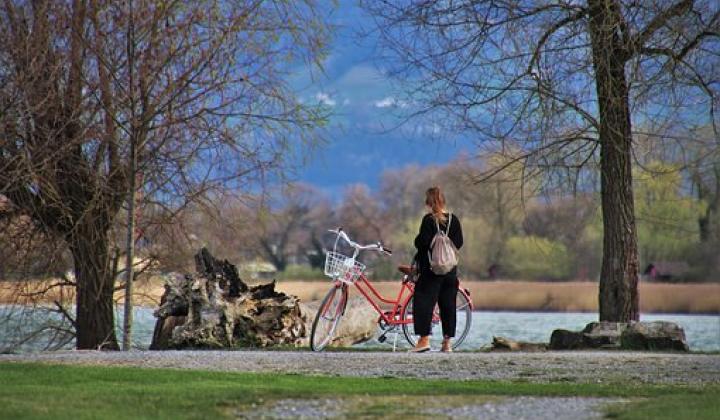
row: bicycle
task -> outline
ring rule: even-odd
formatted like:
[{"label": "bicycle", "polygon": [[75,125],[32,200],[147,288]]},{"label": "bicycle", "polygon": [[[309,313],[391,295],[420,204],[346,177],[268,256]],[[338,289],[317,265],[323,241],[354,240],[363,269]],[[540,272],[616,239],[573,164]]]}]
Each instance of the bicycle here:
[{"label": "bicycle", "polygon": [[[411,346],[415,346],[416,340],[413,330],[413,299],[415,280],[415,274],[409,266],[399,266],[398,269],[404,274],[399,292],[394,300],[382,296],[364,274],[365,265],[356,260],[360,251],[370,250],[391,256],[392,251],[383,247],[380,243],[368,245],[360,245],[351,240],[341,228],[329,231],[337,234],[332,251],[327,251],[324,270],[324,274],[332,279],[333,286],[321,302],[312,325],[310,341],[312,351],[321,351],[331,342],[337,327],[345,311],[348,298],[348,289],[352,284],[362,294],[379,315],[378,325],[382,333],[378,339],[381,343],[385,341],[388,333],[395,332],[395,340],[397,340],[397,328],[401,329],[406,340]],[[471,327],[473,306],[467,289],[459,286],[456,299],[457,322],[456,329],[461,333],[456,335],[452,346],[455,350],[463,343]],[[436,344],[442,340],[439,312],[436,304],[432,319],[431,331],[431,343]],[[337,250],[338,243],[341,239],[354,249],[353,256],[345,256]],[[382,310],[380,304],[392,305],[390,310]]]}]

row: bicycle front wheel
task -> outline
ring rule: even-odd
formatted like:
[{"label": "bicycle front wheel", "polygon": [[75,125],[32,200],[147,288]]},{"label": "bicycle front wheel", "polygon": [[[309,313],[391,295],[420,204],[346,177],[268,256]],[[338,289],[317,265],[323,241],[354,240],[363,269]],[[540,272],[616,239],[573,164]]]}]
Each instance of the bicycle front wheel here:
[{"label": "bicycle front wheel", "polygon": [[[465,340],[471,328],[472,322],[472,308],[468,297],[458,288],[456,296],[456,334],[452,342],[452,348],[457,349]],[[417,342],[417,337],[414,333],[413,318],[413,307],[414,297],[411,297],[407,303],[402,319],[407,322],[402,325],[403,334],[410,345],[415,346]],[[440,348],[443,339],[443,335],[438,305],[434,309],[431,327],[430,342],[432,348]]]},{"label": "bicycle front wheel", "polygon": [[312,351],[321,351],[331,342],[335,331],[344,312],[347,301],[347,285],[340,285],[332,288],[321,302],[314,320],[311,331],[310,343]]}]

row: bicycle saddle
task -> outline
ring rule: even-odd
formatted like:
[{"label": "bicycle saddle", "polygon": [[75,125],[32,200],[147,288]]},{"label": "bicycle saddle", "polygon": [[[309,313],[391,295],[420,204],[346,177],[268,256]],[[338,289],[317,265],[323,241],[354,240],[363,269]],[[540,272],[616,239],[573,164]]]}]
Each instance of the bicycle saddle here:
[{"label": "bicycle saddle", "polygon": [[414,274],[415,270],[413,266],[409,265],[400,265],[396,268],[398,268],[398,271],[406,275],[410,275]]}]

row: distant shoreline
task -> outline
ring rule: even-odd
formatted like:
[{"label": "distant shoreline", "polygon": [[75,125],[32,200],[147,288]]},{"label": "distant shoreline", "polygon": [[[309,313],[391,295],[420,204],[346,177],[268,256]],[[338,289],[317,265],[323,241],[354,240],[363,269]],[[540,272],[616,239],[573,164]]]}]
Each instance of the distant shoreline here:
[{"label": "distant shoreline", "polygon": [[[516,312],[565,312],[596,313],[598,309],[598,284],[594,282],[577,281],[565,282],[540,282],[499,280],[497,281],[470,281],[462,282],[462,286],[468,289],[477,310]],[[720,314],[720,283],[640,283],[640,313],[716,315]],[[329,288],[329,281],[316,281],[308,282],[284,281],[278,283],[278,289],[297,296],[304,300],[320,300]],[[399,281],[374,283],[379,292],[387,297],[395,297],[399,286]]]},{"label": "distant shoreline", "polygon": [[[486,307],[480,308],[475,307],[473,311],[484,312],[502,312],[525,313],[571,313],[592,314],[596,314],[598,310],[587,310],[573,311],[549,309],[518,309],[496,308],[488,308]],[[641,311],[640,315],[686,315],[709,316],[716,316],[720,317],[720,312],[653,312]]]},{"label": "distant shoreline", "polygon": [[[596,282],[581,281],[559,282],[539,282],[507,280],[495,281],[466,281],[461,284],[470,291],[476,310],[506,312],[562,312],[597,313],[598,286]],[[720,315],[720,283],[640,283],[640,313],[653,314]],[[297,296],[304,302],[322,299],[331,285],[327,280],[309,281],[292,281],[284,280],[278,282],[277,287],[280,291]],[[26,299],[16,300],[19,293],[31,293],[42,289],[48,285],[49,280],[26,282],[0,282],[0,304],[24,304],[31,303]],[[158,277],[148,281],[138,282],[134,302],[139,306],[156,307],[164,290],[163,282]],[[70,302],[74,299],[72,289],[66,288],[62,290],[56,289],[47,296],[36,302],[51,303],[55,300]],[[386,297],[395,298],[399,289],[400,281],[383,281],[374,283],[378,291]],[[118,291],[115,296],[118,303],[123,301],[122,291]],[[359,294],[352,287],[351,294]]]}]

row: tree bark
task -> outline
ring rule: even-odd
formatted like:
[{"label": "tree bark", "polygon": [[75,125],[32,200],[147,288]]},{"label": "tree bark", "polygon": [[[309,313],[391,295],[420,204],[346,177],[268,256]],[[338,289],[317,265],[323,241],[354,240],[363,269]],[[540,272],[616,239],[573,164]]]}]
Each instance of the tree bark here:
[{"label": "tree bark", "polygon": [[77,328],[76,335],[76,349],[85,349],[119,350],[118,344],[115,332],[113,296],[114,286],[114,281],[109,265],[107,227],[105,223],[79,223],[69,239],[71,253],[73,257],[77,282],[76,311]]},{"label": "tree bark", "polygon": [[126,241],[126,276],[124,304],[123,334],[122,345],[122,351],[130,351],[132,342],[133,311],[133,295],[134,269],[136,230],[136,191],[137,187],[136,178],[136,167],[137,159],[134,138],[131,138],[131,155],[129,183],[128,206]]},{"label": "tree bark", "polygon": [[621,29],[620,7],[615,0],[588,0],[590,16],[589,24],[600,119],[599,137],[601,154],[601,199],[604,232],[603,239],[603,256],[599,289],[599,321],[626,322],[639,319],[638,271],[638,255],[632,180],[632,139],[628,89],[625,72],[625,46]]},{"label": "tree bark", "polygon": [[[131,132],[129,136],[130,146],[128,186],[128,201],[126,256],[126,274],[123,329],[122,350],[129,351],[132,343],[133,308],[134,255],[135,251],[135,217],[137,169],[137,128],[135,112],[135,97],[131,94],[130,99],[131,108],[130,117]],[[130,88],[134,88],[134,60],[135,56],[134,45],[134,19],[133,0],[128,0],[129,14],[127,42],[127,47],[129,84]]]}]

